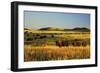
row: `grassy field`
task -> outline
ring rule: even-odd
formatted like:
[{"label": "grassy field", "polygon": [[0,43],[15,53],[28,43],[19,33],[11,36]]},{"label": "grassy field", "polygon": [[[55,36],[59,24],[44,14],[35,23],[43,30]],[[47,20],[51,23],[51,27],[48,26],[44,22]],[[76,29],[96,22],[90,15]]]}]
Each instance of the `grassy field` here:
[{"label": "grassy field", "polygon": [[[86,59],[90,58],[90,32],[80,32],[76,31],[78,32],[74,31],[45,31],[41,30],[43,31],[39,30],[24,30],[24,60],[25,62],[32,61],[42,61],[57,60],[65,60],[80,59]],[[60,46],[57,46],[55,41],[60,40],[76,40],[74,39],[78,39],[81,40],[79,39],[86,41],[86,44],[88,45],[84,46],[71,46],[73,45],[58,47]]]},{"label": "grassy field", "polygon": [[83,47],[72,47],[74,46],[66,47],[61,47],[63,48],[56,47],[52,46],[54,47],[51,46],[39,47],[25,46],[24,59],[25,62],[30,61],[42,61],[57,60],[64,60],[79,59],[86,59],[90,58],[90,47],[89,46]]}]

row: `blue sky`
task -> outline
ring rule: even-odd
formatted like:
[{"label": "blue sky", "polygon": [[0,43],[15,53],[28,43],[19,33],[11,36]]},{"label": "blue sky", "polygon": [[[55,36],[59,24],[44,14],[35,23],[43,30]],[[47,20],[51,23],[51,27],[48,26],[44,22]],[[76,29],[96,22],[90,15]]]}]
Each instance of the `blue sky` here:
[{"label": "blue sky", "polygon": [[43,12],[29,11],[24,11],[24,26],[27,27],[31,28],[36,29],[47,27],[49,27],[62,28],[69,29],[77,27],[85,27],[90,28],[90,14],[76,13],[67,13],[53,12]]}]

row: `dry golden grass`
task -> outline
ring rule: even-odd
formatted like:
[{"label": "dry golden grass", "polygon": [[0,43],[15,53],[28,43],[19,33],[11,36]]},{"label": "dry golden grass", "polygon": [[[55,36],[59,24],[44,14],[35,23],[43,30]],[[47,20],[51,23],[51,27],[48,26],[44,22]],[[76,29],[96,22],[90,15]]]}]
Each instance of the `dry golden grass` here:
[{"label": "dry golden grass", "polygon": [[56,47],[52,46],[40,47],[34,47],[30,46],[30,47],[26,45],[27,46],[23,46],[25,47],[24,50],[24,60],[25,62],[30,61],[43,61],[58,60],[63,60],[78,59],[86,59],[90,58],[90,47],[89,46],[83,47],[82,46],[78,47],[68,46],[70,47],[60,47],[62,48],[55,46]]}]

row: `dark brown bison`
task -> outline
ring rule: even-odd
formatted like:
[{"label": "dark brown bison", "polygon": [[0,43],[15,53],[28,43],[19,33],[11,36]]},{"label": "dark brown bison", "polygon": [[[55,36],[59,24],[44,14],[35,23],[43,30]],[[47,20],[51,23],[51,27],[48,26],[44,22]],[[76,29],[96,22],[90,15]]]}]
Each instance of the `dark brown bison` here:
[{"label": "dark brown bison", "polygon": [[73,46],[81,46],[81,41],[76,39],[71,41]]},{"label": "dark brown bison", "polygon": [[82,46],[87,46],[87,42],[86,41],[82,41]]},{"label": "dark brown bison", "polygon": [[60,40],[58,41],[56,41],[56,46],[62,47],[65,46],[69,46],[69,41],[65,40],[67,41]]},{"label": "dark brown bison", "polygon": [[63,46],[69,46],[70,45],[70,41],[68,40],[64,40],[66,41],[61,41],[63,42]]},{"label": "dark brown bison", "polygon": [[72,46],[70,45],[75,46],[85,46],[83,47],[87,46],[87,42],[84,40],[77,39],[73,40],[62,40],[56,41],[56,46],[63,47],[64,46],[68,47],[66,46]]},{"label": "dark brown bison", "polygon": [[79,39],[77,40],[76,38],[74,41],[73,39],[72,45],[75,46],[87,46],[87,42],[85,40]]},{"label": "dark brown bison", "polygon": [[58,40],[57,42],[56,40],[56,46],[62,47],[62,41]]}]

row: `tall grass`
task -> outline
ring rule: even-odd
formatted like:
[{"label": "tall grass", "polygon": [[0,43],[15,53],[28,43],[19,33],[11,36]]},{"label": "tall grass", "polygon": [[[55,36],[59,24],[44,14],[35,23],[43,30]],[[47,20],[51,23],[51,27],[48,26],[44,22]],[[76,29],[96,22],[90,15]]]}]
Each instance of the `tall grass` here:
[{"label": "tall grass", "polygon": [[25,46],[24,51],[24,60],[25,62],[30,61],[42,61],[57,60],[63,60],[78,59],[86,59],[90,58],[90,47],[89,46],[83,47],[82,46],[78,47],[68,46],[70,47],[60,47],[62,48],[58,47],[54,47],[54,48],[48,46],[46,47],[29,47]]}]

